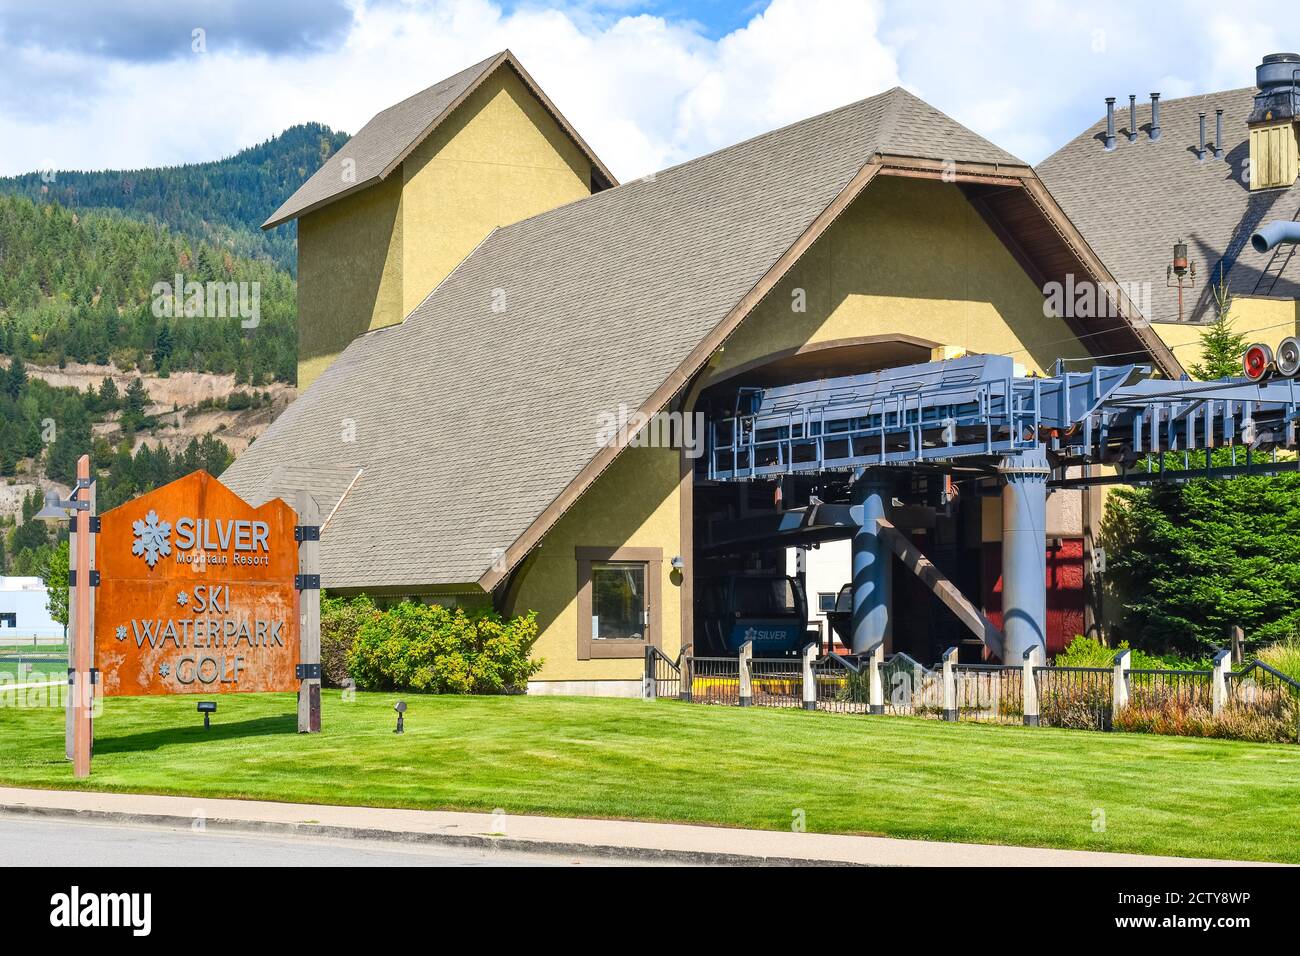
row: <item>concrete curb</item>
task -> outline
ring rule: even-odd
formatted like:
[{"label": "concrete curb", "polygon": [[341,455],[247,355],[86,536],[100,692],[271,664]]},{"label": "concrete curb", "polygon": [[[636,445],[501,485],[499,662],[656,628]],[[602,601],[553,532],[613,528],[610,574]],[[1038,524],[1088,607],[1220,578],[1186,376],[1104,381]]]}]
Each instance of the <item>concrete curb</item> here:
[{"label": "concrete curb", "polygon": [[[608,859],[695,866],[848,867],[869,865],[834,859],[813,859],[657,848],[532,840],[482,834],[456,834],[305,823],[214,818],[205,818],[204,827],[231,833],[271,834],[442,846],[500,852],[527,853],[554,856],[584,856]],[[81,822],[188,829],[192,828],[193,818],[173,815],[18,805],[0,805],[0,818],[11,817],[76,820]]]}]

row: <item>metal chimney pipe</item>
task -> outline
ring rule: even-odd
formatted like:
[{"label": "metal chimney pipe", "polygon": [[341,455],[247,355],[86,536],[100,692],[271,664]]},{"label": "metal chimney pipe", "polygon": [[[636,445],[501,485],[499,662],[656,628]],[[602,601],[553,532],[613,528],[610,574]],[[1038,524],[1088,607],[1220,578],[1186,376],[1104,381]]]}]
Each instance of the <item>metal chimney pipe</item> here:
[{"label": "metal chimney pipe", "polygon": [[1293,221],[1277,220],[1260,227],[1251,237],[1251,243],[1256,252],[1265,253],[1273,250],[1277,245],[1285,243],[1292,244],[1300,244],[1300,222]]},{"label": "metal chimney pipe", "polygon": [[1136,94],[1130,94],[1130,119],[1129,124],[1128,139],[1130,143],[1136,142],[1138,137],[1138,118],[1136,104]]},{"label": "metal chimney pipe", "polygon": [[1106,151],[1113,151],[1116,147],[1115,118],[1114,109],[1115,97],[1107,97],[1105,101],[1107,109],[1107,124],[1104,147]]},{"label": "metal chimney pipe", "polygon": [[1206,113],[1203,111],[1199,111],[1199,133],[1198,162],[1204,162],[1206,155]]},{"label": "metal chimney pipe", "polygon": [[1159,101],[1160,95],[1157,91],[1150,94],[1151,100],[1151,124],[1149,132],[1149,136],[1152,141],[1158,141],[1161,137],[1161,130],[1159,122]]},{"label": "metal chimney pipe", "polygon": [[1219,107],[1216,111],[1216,128],[1214,142],[1214,159],[1219,160],[1224,159],[1225,153],[1223,145],[1223,109]]}]

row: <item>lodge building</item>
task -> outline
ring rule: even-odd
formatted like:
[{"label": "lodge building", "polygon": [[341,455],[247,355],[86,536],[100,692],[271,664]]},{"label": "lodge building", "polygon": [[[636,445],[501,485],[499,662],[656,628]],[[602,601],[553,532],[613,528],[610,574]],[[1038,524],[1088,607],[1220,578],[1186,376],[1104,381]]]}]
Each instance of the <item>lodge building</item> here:
[{"label": "lodge building", "polygon": [[[1243,242],[1263,217],[1295,219],[1300,186],[1282,180],[1293,123],[1267,142],[1246,125],[1254,90],[1163,104],[1163,136],[1107,137],[1104,120],[1035,169],[899,87],[621,185],[510,52],[502,52],[378,114],[266,221],[269,228],[296,218],[299,232],[300,396],[222,478],[252,504],[307,489],[322,507],[321,582],[331,591],[538,613],[542,667],[529,692],[638,694],[646,646],[674,655],[700,640],[702,589],[725,575],[785,569],[786,540],[728,538],[729,529],[845,492],[843,481],[713,483],[688,448],[597,437],[619,409],[684,415],[734,404],[743,391],[987,354],[1009,356],[1026,375],[1133,361],[1175,379],[1197,360],[1195,321],[1213,313],[1208,279],[1217,267],[1240,297],[1240,330],[1265,329],[1270,342],[1296,330],[1297,267]],[[955,485],[932,476],[904,480],[883,497],[895,520],[966,597],[998,622],[1004,519],[999,477],[993,473]],[[1038,539],[1048,571],[1046,643],[1050,651],[1104,618],[1092,554],[1103,500],[1097,491],[1052,492]],[[888,642],[926,662],[971,636],[913,575],[893,575]],[[1176,240],[1191,242],[1201,280],[1183,290],[1185,314],[1171,325],[1166,263]],[[1185,141],[1189,116],[1220,101],[1232,140],[1199,159]],[[1058,316],[1043,303],[1051,285],[1104,289],[1107,309]],[[1268,185],[1228,174],[1253,149],[1282,149]],[[1127,295],[1134,282],[1153,288],[1149,301]]]}]

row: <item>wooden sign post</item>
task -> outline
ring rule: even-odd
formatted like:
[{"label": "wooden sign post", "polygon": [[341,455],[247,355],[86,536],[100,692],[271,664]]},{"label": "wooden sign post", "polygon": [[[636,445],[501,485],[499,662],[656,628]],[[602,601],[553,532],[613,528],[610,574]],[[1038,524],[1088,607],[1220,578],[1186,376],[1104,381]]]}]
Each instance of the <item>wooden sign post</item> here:
[{"label": "wooden sign post", "polygon": [[319,563],[319,509],[315,500],[306,492],[300,491],[296,500],[299,524],[295,532],[298,543],[299,576],[297,581],[300,646],[298,717],[298,731],[303,734],[320,732],[321,722],[320,604]]},{"label": "wooden sign post", "polygon": [[77,505],[71,554],[70,623],[73,637],[69,673],[67,752],[78,778],[90,774],[91,712],[96,690],[105,697],[168,694],[214,694],[298,690],[298,729],[303,732],[320,732],[319,509],[306,493],[298,497],[302,518],[278,497],[254,509],[206,472],[195,472],[93,519],[95,497],[88,456],[79,461]]}]

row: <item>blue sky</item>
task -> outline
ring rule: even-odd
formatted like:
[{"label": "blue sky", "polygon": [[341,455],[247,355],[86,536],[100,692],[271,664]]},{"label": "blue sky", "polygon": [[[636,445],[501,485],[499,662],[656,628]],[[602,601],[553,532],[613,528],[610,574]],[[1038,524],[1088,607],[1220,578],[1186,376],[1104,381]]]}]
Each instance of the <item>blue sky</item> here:
[{"label": "blue sky", "polygon": [[1253,67],[1264,53],[1300,48],[1300,18],[1283,15],[1276,2],[1183,0],[1176,17],[1121,0],[983,0],[976,15],[967,0],[266,0],[4,0],[0,19],[0,174],[51,168],[126,168],[214,159],[264,139],[293,124],[314,119],[353,132],[375,112],[506,46],[512,49],[620,178],[628,179],[900,84],[1030,163],[1038,161],[1102,115],[1104,97],[1162,92],[1166,98],[1253,84]]}]

